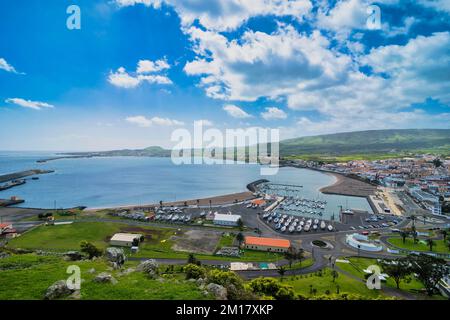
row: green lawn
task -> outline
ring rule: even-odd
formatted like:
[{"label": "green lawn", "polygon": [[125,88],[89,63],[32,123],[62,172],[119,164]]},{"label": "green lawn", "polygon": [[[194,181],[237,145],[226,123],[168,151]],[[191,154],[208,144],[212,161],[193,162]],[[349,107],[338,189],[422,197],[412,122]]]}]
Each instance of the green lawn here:
[{"label": "green lawn", "polygon": [[[376,259],[351,257],[347,259],[352,263],[337,263],[337,266],[341,269],[349,273],[362,279],[367,275],[363,272],[368,266],[373,265],[379,265]],[[413,277],[407,280],[400,283],[400,289],[414,293],[417,293],[417,291],[423,289],[424,287],[422,283]],[[392,278],[388,278],[386,282],[382,284],[393,288],[397,288],[395,282]]]},{"label": "green lawn", "polygon": [[[348,293],[357,294],[367,299],[386,298],[379,290],[369,290],[364,283],[351,278],[341,273],[340,272],[334,283],[331,274],[331,269],[328,268],[321,271],[321,277],[319,272],[298,276],[294,276],[284,277],[282,283],[290,285],[293,287],[296,293],[309,298],[313,298],[315,296],[325,295],[328,290],[330,294],[337,294],[337,286],[339,286],[339,294]],[[311,294],[311,287],[317,290],[315,295]],[[280,282],[282,278],[278,278]]]},{"label": "green lawn", "polygon": [[[167,279],[163,282],[147,278],[143,273],[135,272],[120,276],[118,271],[108,271],[108,265],[104,260],[88,261],[67,262],[57,257],[39,256],[31,254],[13,256],[0,260],[0,300],[11,300],[42,299],[47,288],[56,281],[65,279],[69,276],[66,272],[67,267],[74,264],[80,266],[82,279],[81,290],[81,298],[89,300],[104,299],[138,300],[143,299],[168,299],[195,300],[207,298],[200,291],[195,284],[177,279],[177,277]],[[118,280],[118,284],[100,284],[92,281],[97,274],[105,271],[111,274]],[[134,267],[136,262],[126,262],[125,268]],[[87,272],[92,268],[96,269],[94,274]]]},{"label": "green lawn", "polygon": [[[174,243],[170,238],[178,231],[172,228],[161,228],[149,226],[131,226],[119,223],[93,222],[74,222],[73,224],[67,225],[39,226],[17,238],[11,240],[8,245],[11,248],[16,248],[62,252],[70,250],[79,250],[80,242],[84,240],[91,242],[99,248],[104,249],[109,246],[109,238],[114,234],[118,232],[133,232],[145,234],[147,239],[140,245],[140,249],[138,253],[132,255],[133,257],[150,258],[188,259],[188,253],[174,251],[172,247]],[[284,257],[280,254],[246,250],[240,258],[225,257],[210,255],[195,255],[199,259],[223,260],[242,261],[277,261]]]},{"label": "green lawn", "polygon": [[[415,244],[413,239],[411,238],[407,238],[405,239],[405,243],[403,243],[403,239],[399,237],[393,237],[388,239],[388,242],[397,247],[409,250],[418,251],[430,251],[430,249],[428,245],[419,242],[419,243]],[[450,251],[444,240],[434,240],[435,244],[433,247],[433,252],[440,253],[445,253],[449,254],[450,252]]]}]

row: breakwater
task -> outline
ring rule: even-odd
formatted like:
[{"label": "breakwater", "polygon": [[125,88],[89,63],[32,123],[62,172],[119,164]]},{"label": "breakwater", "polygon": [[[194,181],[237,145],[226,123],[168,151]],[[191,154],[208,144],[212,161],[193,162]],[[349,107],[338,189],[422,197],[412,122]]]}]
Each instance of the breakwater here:
[{"label": "breakwater", "polygon": [[36,169],[34,170],[27,170],[8,174],[2,175],[0,175],[0,183],[16,180],[26,177],[35,175],[52,173],[55,171],[49,170],[42,170]]}]

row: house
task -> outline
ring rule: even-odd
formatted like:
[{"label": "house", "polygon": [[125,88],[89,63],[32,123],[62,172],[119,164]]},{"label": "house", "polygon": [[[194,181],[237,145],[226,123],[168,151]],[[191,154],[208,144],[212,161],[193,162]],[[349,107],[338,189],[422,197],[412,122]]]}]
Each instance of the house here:
[{"label": "house", "polygon": [[246,249],[262,251],[277,252],[285,252],[292,246],[289,240],[274,238],[270,238],[256,237],[247,236],[245,239],[245,247]]},{"label": "house", "polygon": [[135,246],[136,242],[136,240],[138,244],[143,236],[141,234],[121,233],[117,233],[111,238],[110,243],[111,245],[116,246],[131,247]]},{"label": "house", "polygon": [[241,220],[241,215],[225,214],[216,213],[214,216],[214,220],[213,221],[215,225],[230,226],[238,226],[239,222],[237,221]]},{"label": "house", "polygon": [[12,224],[8,223],[0,223],[0,235],[6,233],[8,229],[12,229]]}]

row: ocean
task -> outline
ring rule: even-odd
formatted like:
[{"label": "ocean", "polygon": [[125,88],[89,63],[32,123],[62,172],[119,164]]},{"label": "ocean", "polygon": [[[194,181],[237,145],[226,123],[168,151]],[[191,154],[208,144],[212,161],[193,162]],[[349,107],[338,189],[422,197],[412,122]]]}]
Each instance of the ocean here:
[{"label": "ocean", "polygon": [[55,173],[39,175],[39,180],[28,179],[26,184],[0,192],[0,198],[8,198],[15,195],[26,201],[19,206],[37,208],[63,208],[79,206],[86,206],[92,208],[126,205],[139,205],[169,201],[196,199],[246,191],[246,184],[259,179],[266,179],[278,183],[302,185],[301,197],[327,200],[326,212],[330,214],[338,212],[340,206],[371,211],[369,203],[363,198],[321,194],[319,189],[334,183],[335,177],[319,172],[305,169],[281,168],[276,176],[260,176],[260,165],[250,164],[203,165],[174,165],[170,158],[126,157],[63,159],[38,164],[37,160],[54,156],[54,153],[32,152],[0,152],[0,175],[13,172],[31,169],[55,170]]}]

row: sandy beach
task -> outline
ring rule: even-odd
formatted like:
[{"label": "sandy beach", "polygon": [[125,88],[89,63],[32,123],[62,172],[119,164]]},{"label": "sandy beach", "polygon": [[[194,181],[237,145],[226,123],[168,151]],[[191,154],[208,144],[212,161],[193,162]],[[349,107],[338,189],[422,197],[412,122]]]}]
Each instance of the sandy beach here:
[{"label": "sandy beach", "polygon": [[369,195],[373,195],[377,189],[377,187],[368,183],[346,176],[341,174],[328,172],[323,172],[330,175],[336,178],[336,182],[332,185],[321,188],[320,191],[325,194],[332,194],[348,196],[365,197],[367,198]]}]

